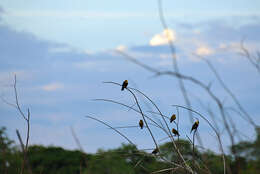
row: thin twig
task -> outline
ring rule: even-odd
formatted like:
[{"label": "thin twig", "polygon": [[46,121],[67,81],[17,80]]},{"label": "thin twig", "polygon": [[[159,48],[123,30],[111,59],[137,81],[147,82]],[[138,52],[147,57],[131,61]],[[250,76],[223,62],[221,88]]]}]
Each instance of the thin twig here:
[{"label": "thin twig", "polygon": [[[103,101],[117,104],[128,108],[131,108],[131,106],[129,106],[123,103],[118,102],[113,100],[107,99],[93,99],[96,101]],[[158,127],[162,130],[168,135],[168,132],[160,125],[152,119],[146,115],[144,114],[145,117],[152,122]],[[132,108],[132,110],[140,114],[140,111],[136,109]]]},{"label": "thin twig", "polygon": [[76,143],[78,147],[81,152],[84,152],[84,150],[75,132],[72,126],[70,127],[71,133],[72,135],[74,140]]},{"label": "thin twig", "polygon": [[162,173],[163,172],[170,171],[174,171],[180,168],[178,167],[174,167],[176,168],[169,168],[156,171],[155,171],[150,174]]},{"label": "thin twig", "polygon": [[19,113],[26,122],[27,127],[26,136],[25,146],[22,140],[18,130],[16,130],[17,135],[21,145],[22,146],[23,158],[21,166],[20,174],[23,174],[25,166],[25,164],[27,165],[29,172],[29,173],[33,173],[32,172],[29,165],[27,157],[28,148],[30,135],[30,111],[28,107],[27,112],[27,117],[21,109],[19,102],[18,94],[17,89],[17,83],[16,74],[14,77],[14,85],[13,85],[15,97],[15,104],[10,103],[5,100],[2,98],[3,101],[7,104],[17,109]]},{"label": "thin twig", "polygon": [[257,126],[251,117],[242,106],[239,101],[233,93],[227,86],[221,78],[217,71],[213,65],[210,61],[211,60],[209,60],[202,56],[200,56],[196,54],[193,54],[196,56],[200,58],[205,61],[208,66],[210,69],[212,71],[219,82],[220,84],[223,88],[230,96],[239,109],[246,117],[248,122],[254,126],[255,129]]},{"label": "thin twig", "polygon": [[100,120],[91,116],[86,115],[85,117],[88,118],[95,120],[107,126],[112,129],[124,138],[131,144],[135,146],[137,146],[128,138],[126,137],[128,136],[126,136],[119,131],[108,124],[103,121]]},{"label": "thin twig", "polygon": [[196,113],[199,116],[204,120],[205,120],[215,133],[217,137],[219,143],[221,154],[222,152],[223,166],[224,170],[224,174],[226,173],[226,168],[225,155],[223,147],[220,136],[218,132],[214,126],[212,125],[208,119],[198,112],[194,110],[183,106],[177,105],[171,105],[175,107],[177,106],[184,109],[189,110],[192,112]]},{"label": "thin twig", "polygon": [[[173,62],[173,68],[174,72],[179,73],[180,73],[180,71],[178,65],[177,57],[175,47],[171,38],[168,36],[169,34],[170,33],[166,32],[167,37],[168,45],[170,49]],[[187,92],[185,85],[182,78],[178,78],[179,87],[180,87],[182,94],[184,98],[184,100],[188,108],[192,108],[190,100],[188,95]],[[169,29],[167,23],[165,19],[162,3],[162,0],[158,0],[158,11],[161,23],[161,24],[166,31]],[[194,120],[193,117],[192,112],[188,112],[191,124]],[[198,139],[200,144],[203,145],[199,133],[197,137]]]},{"label": "thin twig", "polygon": [[242,55],[248,59],[251,64],[255,67],[258,72],[259,73],[260,73],[259,58],[260,56],[258,55],[259,57],[258,58],[254,58],[250,53],[246,47],[245,49],[244,43],[244,39],[242,39],[240,43],[240,47],[243,52],[245,53],[243,54]]},{"label": "thin twig", "polygon": [[193,133],[192,149],[192,154],[193,166],[195,166],[195,134],[197,131],[197,129],[196,128],[194,132]]},{"label": "thin twig", "polygon": [[[169,127],[163,115],[157,105],[146,95],[142,92],[140,90],[128,87],[126,89],[132,94],[135,100],[135,104],[136,103],[143,118],[148,130],[149,131],[152,138],[157,148],[159,149],[159,148],[151,130],[150,129],[146,121],[145,117],[137,99],[137,98],[133,92],[130,90],[134,90],[141,94],[151,102],[160,114],[168,130],[170,138],[171,138],[171,142],[173,143],[173,146],[177,153],[179,157],[183,162],[185,169],[190,172],[193,173],[191,168],[188,165],[184,159],[178,148],[175,143],[173,136]],[[121,84],[113,82],[105,82],[103,83],[108,83],[117,85],[121,86]],[[160,154],[160,149],[159,152]]]}]

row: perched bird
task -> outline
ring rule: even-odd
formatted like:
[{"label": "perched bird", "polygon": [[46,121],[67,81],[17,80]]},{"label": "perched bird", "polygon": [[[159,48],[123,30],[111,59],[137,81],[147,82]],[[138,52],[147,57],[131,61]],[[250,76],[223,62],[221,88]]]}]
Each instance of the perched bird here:
[{"label": "perched bird", "polygon": [[144,124],[142,119],[141,121],[140,119],[139,124],[140,128],[143,129]]},{"label": "perched bird", "polygon": [[176,119],[176,115],[174,114],[173,114],[170,119],[170,123],[171,123]]},{"label": "perched bird", "polygon": [[152,154],[157,154],[159,151],[158,147],[157,149],[156,147],[152,152]]},{"label": "perched bird", "polygon": [[172,133],[176,136],[180,136],[177,130],[173,128],[172,131]]},{"label": "perched bird", "polygon": [[122,91],[127,87],[128,83],[128,80],[125,80],[122,85],[121,91],[122,89]]},{"label": "perched bird", "polygon": [[194,129],[196,131],[199,125],[199,120],[197,120],[193,125],[191,129],[190,134]]}]

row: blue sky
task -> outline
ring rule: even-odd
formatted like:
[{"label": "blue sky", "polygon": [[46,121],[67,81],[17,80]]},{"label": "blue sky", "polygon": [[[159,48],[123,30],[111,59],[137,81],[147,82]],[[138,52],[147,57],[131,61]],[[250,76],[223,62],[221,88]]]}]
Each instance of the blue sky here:
[{"label": "blue sky", "polygon": [[[90,51],[104,49],[110,49],[122,44],[131,46],[134,45],[146,44],[149,39],[153,34],[161,31],[161,27],[158,16],[157,1],[131,1],[127,2],[118,0],[110,2],[106,1],[87,1],[79,0],[75,2],[70,0],[54,2],[50,0],[38,2],[32,0],[26,1],[16,1],[2,0],[1,5],[6,12],[4,22],[20,31],[28,31],[40,38],[69,44],[74,47]],[[170,26],[175,27],[176,22],[198,22],[220,17],[224,18],[228,16],[242,16],[259,15],[259,1],[255,0],[248,1],[244,0],[234,1],[212,1],[209,3],[204,0],[199,3],[194,1],[184,1],[180,2],[168,1],[164,1],[165,12]]]},{"label": "blue sky", "polygon": [[[131,63],[118,54],[115,50],[123,50],[144,63],[162,70],[171,70],[172,62],[166,38],[158,16],[157,1],[86,1],[80,0],[52,1],[48,0],[39,2],[28,0],[1,0],[0,5],[1,9],[0,14],[0,56],[0,80],[1,96],[10,102],[14,101],[13,91],[10,86],[13,82],[13,75],[17,74],[20,101],[23,109],[30,108],[32,113],[32,121],[31,144],[57,145],[72,149],[77,148],[70,131],[70,127],[74,128],[81,141],[86,152],[94,152],[99,148],[111,148],[119,146],[124,140],[116,134],[103,126],[85,118],[84,115],[91,114],[116,126],[135,125],[141,117],[133,112],[119,106],[107,103],[91,101],[96,98],[107,98],[122,101],[132,105],[133,101],[130,95],[116,87],[101,83],[105,81],[113,81],[121,83],[124,79],[129,79],[129,85],[138,88],[150,96],[160,107],[167,116],[176,111],[170,104],[185,104],[182,97],[176,78],[166,77],[153,78],[152,74]],[[239,1],[200,1],[200,3],[193,1],[183,1],[179,2],[163,1],[166,19],[169,26],[168,32],[176,47],[177,55],[180,68],[184,74],[191,75],[207,83],[212,82],[212,88],[215,94],[225,101],[227,107],[235,107],[231,99],[223,90],[212,73],[204,62],[193,56],[194,53],[204,56],[211,60],[223,79],[255,121],[260,124],[260,111],[258,105],[260,84],[259,74],[246,58],[240,55],[239,43],[245,37],[245,45],[254,56],[259,49],[260,41],[259,33],[260,25],[259,1],[237,0]],[[17,127],[24,135],[25,131],[25,123],[14,109],[0,101],[1,126],[7,126],[10,137],[16,140],[15,131]],[[202,113],[208,114],[200,105],[198,98],[206,105],[210,105],[215,112],[217,108],[206,93],[193,84],[186,82],[187,88],[194,108]],[[144,133],[140,135],[139,129],[121,130],[128,134],[142,148],[150,148],[151,138]],[[217,151],[215,141],[206,124],[201,122],[201,133],[208,141],[208,147]],[[183,132],[182,137],[185,138],[185,133],[191,126],[186,112],[181,111]],[[233,113],[232,117],[240,127],[249,126]],[[249,127],[245,134],[251,138],[254,133],[253,128]],[[224,132],[223,138],[226,146],[229,144]],[[158,140],[163,135],[158,133]]]}]

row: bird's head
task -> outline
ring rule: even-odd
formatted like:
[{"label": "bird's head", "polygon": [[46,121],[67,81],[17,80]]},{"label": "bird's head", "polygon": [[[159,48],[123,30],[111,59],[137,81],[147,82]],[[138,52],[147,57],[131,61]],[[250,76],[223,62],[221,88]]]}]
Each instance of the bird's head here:
[{"label": "bird's head", "polygon": [[196,119],[195,123],[198,124],[199,124],[199,119],[195,117]]}]

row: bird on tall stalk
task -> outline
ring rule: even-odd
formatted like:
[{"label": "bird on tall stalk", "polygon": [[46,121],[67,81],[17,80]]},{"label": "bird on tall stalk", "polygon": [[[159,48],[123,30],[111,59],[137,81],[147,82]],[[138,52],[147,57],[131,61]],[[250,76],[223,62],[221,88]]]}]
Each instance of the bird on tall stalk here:
[{"label": "bird on tall stalk", "polygon": [[125,80],[122,85],[121,91],[122,89],[122,91],[127,87],[128,83],[128,80]]},{"label": "bird on tall stalk", "polygon": [[139,122],[139,125],[142,130],[144,125],[142,118]]},{"label": "bird on tall stalk", "polygon": [[177,130],[173,128],[172,131],[172,133],[176,136],[180,136]]},{"label": "bird on tall stalk", "polygon": [[196,131],[199,125],[199,120],[197,120],[193,125],[190,132],[190,134],[193,130]]},{"label": "bird on tall stalk", "polygon": [[152,154],[157,154],[159,151],[158,147],[157,149],[156,147],[152,152]]},{"label": "bird on tall stalk", "polygon": [[176,115],[174,114],[173,114],[170,119],[170,123],[171,123],[176,119]]}]

